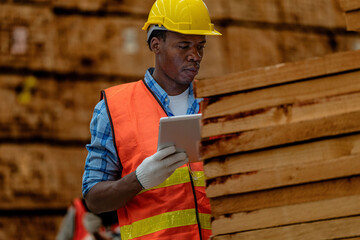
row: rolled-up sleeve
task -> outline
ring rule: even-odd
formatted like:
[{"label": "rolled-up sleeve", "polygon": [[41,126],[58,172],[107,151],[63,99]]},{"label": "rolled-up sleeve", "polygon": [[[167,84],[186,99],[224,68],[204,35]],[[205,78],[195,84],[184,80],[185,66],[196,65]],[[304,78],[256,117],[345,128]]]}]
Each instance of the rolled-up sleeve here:
[{"label": "rolled-up sleeve", "polygon": [[85,164],[82,185],[82,193],[84,197],[95,184],[102,181],[115,180],[120,178],[121,174],[121,166],[118,160],[113,140],[111,125],[107,113],[105,103],[102,99],[95,107],[92,119],[90,125],[91,139],[91,143],[86,145],[88,153]]}]

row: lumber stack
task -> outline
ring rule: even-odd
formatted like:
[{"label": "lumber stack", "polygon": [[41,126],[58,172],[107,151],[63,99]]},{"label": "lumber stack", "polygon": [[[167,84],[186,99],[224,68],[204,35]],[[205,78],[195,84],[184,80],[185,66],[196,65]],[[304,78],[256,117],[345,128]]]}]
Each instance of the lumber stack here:
[{"label": "lumber stack", "polygon": [[322,57],[250,70],[221,77],[198,81],[196,87],[196,96],[204,98],[203,109],[201,150],[206,178],[206,192],[210,200],[213,216],[212,227],[215,240],[247,239],[358,239],[360,235],[360,113],[360,50],[333,54]]},{"label": "lumber stack", "polygon": [[360,0],[339,0],[340,2],[341,7],[344,12],[347,26],[347,29],[350,31],[360,31]]},{"label": "lumber stack", "polygon": [[[141,29],[154,0],[0,0],[0,95],[3,99],[0,104],[0,239],[54,239],[61,220],[72,199],[81,196],[81,179],[87,152],[85,146],[90,140],[89,125],[94,106],[98,102],[100,90],[115,85],[141,79],[146,69],[153,65],[153,56],[145,42],[146,34]],[[360,42],[360,33],[346,31],[346,23],[337,0],[205,0],[215,26],[223,35],[219,37],[208,37],[204,56],[198,78],[218,77],[234,72],[338,52],[358,49]]]}]

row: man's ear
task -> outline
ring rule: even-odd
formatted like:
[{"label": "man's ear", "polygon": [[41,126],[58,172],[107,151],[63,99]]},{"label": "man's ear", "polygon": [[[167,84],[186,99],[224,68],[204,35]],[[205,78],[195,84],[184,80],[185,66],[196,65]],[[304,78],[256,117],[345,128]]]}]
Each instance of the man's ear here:
[{"label": "man's ear", "polygon": [[150,48],[154,53],[158,53],[160,48],[160,39],[156,37],[153,37],[150,42]]}]

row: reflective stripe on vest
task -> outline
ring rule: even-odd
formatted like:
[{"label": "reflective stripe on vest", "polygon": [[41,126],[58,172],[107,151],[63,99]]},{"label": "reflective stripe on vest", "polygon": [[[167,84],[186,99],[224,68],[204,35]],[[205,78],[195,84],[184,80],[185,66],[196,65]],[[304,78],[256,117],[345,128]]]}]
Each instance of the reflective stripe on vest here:
[{"label": "reflective stripe on vest", "polygon": [[[172,186],[178,184],[186,183],[191,181],[190,180],[189,171],[187,167],[183,167],[175,170],[175,172],[167,179],[162,183],[159,185],[147,190],[148,189],[143,190],[138,194],[140,194],[149,190]],[[204,172],[202,171],[193,171],[192,174],[193,176],[194,186],[201,187],[205,187],[205,181]]]},{"label": "reflective stripe on vest", "polygon": [[[158,231],[169,228],[192,225],[197,224],[196,216],[195,213],[195,209],[187,209],[185,210],[181,210],[172,212],[168,212],[163,214],[148,218],[135,222],[133,224],[121,227],[120,228],[121,235],[122,239],[130,239],[142,236]],[[211,215],[209,214],[199,214],[202,229],[211,229],[210,221]]]}]

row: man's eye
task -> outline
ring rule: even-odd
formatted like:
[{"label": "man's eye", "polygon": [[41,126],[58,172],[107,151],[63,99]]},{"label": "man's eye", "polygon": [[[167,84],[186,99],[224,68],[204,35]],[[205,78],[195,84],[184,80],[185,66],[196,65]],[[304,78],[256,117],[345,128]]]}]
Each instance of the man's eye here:
[{"label": "man's eye", "polygon": [[179,48],[182,49],[186,49],[190,46],[184,45],[179,45]]},{"label": "man's eye", "polygon": [[205,47],[206,46],[198,46],[198,50],[203,50]]}]

